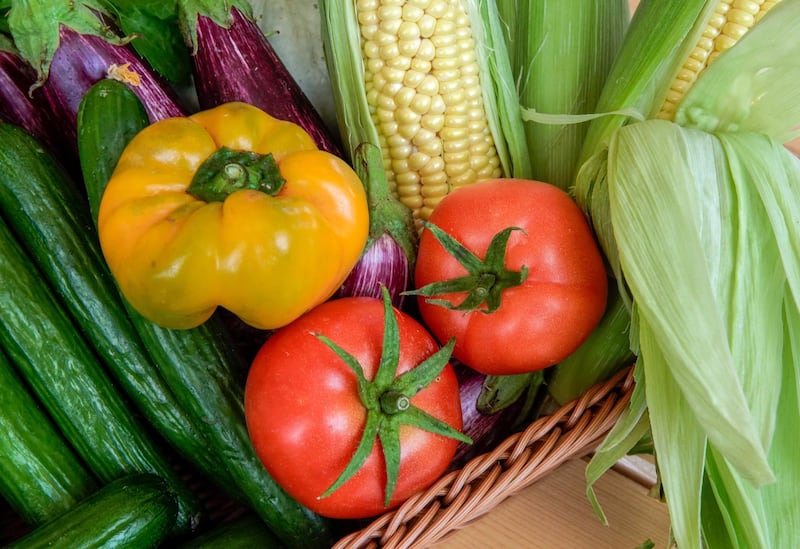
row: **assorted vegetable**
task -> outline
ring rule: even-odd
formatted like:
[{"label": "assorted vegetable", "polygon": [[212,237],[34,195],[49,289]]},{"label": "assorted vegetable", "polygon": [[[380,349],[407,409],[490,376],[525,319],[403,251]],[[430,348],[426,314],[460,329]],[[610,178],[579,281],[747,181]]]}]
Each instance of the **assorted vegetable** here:
[{"label": "assorted vegetable", "polygon": [[[254,19],[251,6],[243,0],[221,3],[198,0],[179,0],[179,12],[187,43],[191,45],[193,70],[200,107],[206,109],[222,104],[236,101],[248,103],[261,109],[276,118],[297,124],[309,134],[320,149],[342,157],[341,146],[329,132],[320,115],[287,69]],[[230,76],[224,79],[218,76],[223,73]]]},{"label": "assorted vegetable", "polygon": [[110,482],[76,505],[7,546],[16,549],[30,549],[55,546],[66,549],[82,549],[88,547],[155,547],[168,540],[177,510],[174,495],[162,478],[151,474],[131,474]]},{"label": "assorted vegetable", "polygon": [[[441,343],[455,337],[454,357],[482,373],[506,375],[530,372],[551,366],[568,357],[588,337],[599,321],[606,308],[607,281],[603,259],[583,214],[568,194],[555,186],[537,181],[506,178],[479,182],[451,193],[435,209],[421,235],[415,274],[416,291],[421,318]],[[493,208],[485,207],[491,201],[497,201]]]},{"label": "assorted vegetable", "polygon": [[317,148],[308,134],[295,124],[276,119],[247,103],[232,102],[185,117],[174,117],[151,124],[133,138],[123,152],[103,194],[98,215],[99,237],[107,263],[128,302],[144,317],[167,328],[193,328],[207,320],[219,305],[227,308],[249,324],[261,329],[274,329],[288,323],[335,293],[358,259],[367,237],[368,211],[364,188],[354,171],[341,159]]},{"label": "assorted vegetable", "polygon": [[256,357],[245,386],[245,412],[254,445],[266,468],[292,496],[321,514],[336,518],[366,518],[397,506],[414,493],[432,484],[449,466],[459,442],[470,440],[459,432],[462,422],[458,383],[448,359],[452,350],[452,342],[440,349],[433,337],[415,319],[393,308],[386,289],[382,298],[352,297],[328,301],[271,335]]},{"label": "assorted vegetable", "polygon": [[[129,316],[151,357],[159,367],[166,383],[173,392],[182,410],[189,415],[207,442],[206,452],[222,466],[207,472],[209,479],[237,501],[246,503],[270,528],[281,541],[293,546],[324,547],[331,541],[328,525],[290,498],[281,490],[259,462],[247,432],[243,408],[242,381],[244,374],[243,360],[224,323],[215,317],[192,329],[175,330],[164,328],[146,319],[129,307]],[[83,164],[89,166],[85,178],[91,211],[97,211],[106,184],[126,144],[121,141],[109,141],[103,153],[97,157],[82,156]],[[97,95],[90,94],[86,100],[123,101],[121,85],[115,81],[96,84]],[[105,127],[119,137],[125,133],[123,124],[130,124],[131,120],[115,120],[114,113],[120,114],[120,110],[101,109],[104,115]],[[190,463],[198,459],[203,462],[203,456],[194,456]],[[91,132],[85,142],[91,142]],[[90,110],[86,103],[84,113]],[[135,99],[129,94],[127,100]]]},{"label": "assorted vegetable", "polygon": [[[643,0],[630,18],[628,2],[465,0],[387,1],[323,0],[315,10],[339,135],[335,137],[270,42],[271,21],[257,20],[258,3],[181,0],[166,2],[6,0],[0,4],[0,405],[0,495],[30,528],[12,547],[118,545],[327,547],[354,522],[395,508],[448,472],[635,361],[635,383],[626,411],[594,453],[586,469],[588,499],[604,519],[593,485],[621,456],[652,452],[677,547],[795,547],[800,526],[800,469],[794,465],[800,410],[800,242],[797,231],[800,161],[785,145],[800,135],[799,0]],[[243,518],[219,525],[193,483],[195,475],[228,498]]]}]

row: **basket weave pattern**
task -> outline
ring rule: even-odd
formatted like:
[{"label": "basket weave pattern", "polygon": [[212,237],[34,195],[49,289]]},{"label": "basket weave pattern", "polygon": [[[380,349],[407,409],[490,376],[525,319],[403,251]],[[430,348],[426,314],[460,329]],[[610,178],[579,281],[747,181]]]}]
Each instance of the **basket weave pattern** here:
[{"label": "basket weave pattern", "polygon": [[426,547],[482,516],[504,500],[532,484],[568,460],[591,452],[620,417],[629,400],[633,386],[633,365],[619,372],[609,380],[591,387],[579,398],[562,406],[553,414],[539,418],[523,431],[510,436],[494,449],[472,459],[460,470],[446,474],[428,489],[412,497],[396,509],[380,516],[366,527],[339,540],[333,549],[346,549],[383,547],[400,549]]}]

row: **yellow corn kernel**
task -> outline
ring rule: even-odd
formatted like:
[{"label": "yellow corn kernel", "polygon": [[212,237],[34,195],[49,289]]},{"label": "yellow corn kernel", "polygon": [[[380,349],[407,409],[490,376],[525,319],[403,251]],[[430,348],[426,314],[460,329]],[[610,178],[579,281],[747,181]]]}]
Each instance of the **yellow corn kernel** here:
[{"label": "yellow corn kernel", "polygon": [[469,18],[461,0],[358,0],[356,6],[358,19],[361,24],[362,54],[365,60],[367,99],[372,117],[379,131],[385,167],[390,186],[399,199],[412,210],[418,222],[427,218],[441,199],[456,187],[502,175],[499,158],[490,131],[483,103],[479,71]]},{"label": "yellow corn kernel", "polygon": [[771,9],[779,0],[720,0],[700,39],[674,80],[656,117],[661,119],[672,120],[679,103],[703,70],[713,62],[722,52],[731,47]]}]

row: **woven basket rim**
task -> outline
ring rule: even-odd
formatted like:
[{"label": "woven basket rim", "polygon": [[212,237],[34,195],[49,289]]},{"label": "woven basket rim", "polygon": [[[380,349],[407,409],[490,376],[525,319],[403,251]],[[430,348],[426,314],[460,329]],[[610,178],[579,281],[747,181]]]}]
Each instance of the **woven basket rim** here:
[{"label": "woven basket rim", "polygon": [[492,450],[473,458],[459,470],[449,472],[427,489],[411,497],[398,507],[379,516],[365,527],[343,537],[334,545],[334,549],[353,549],[382,547],[402,549],[428,546],[483,516],[501,502],[529,486],[568,460],[590,453],[621,416],[630,398],[634,382],[632,365],[623,369],[607,380],[590,387],[578,398],[563,405],[551,414],[537,419],[524,430],[509,436]]}]

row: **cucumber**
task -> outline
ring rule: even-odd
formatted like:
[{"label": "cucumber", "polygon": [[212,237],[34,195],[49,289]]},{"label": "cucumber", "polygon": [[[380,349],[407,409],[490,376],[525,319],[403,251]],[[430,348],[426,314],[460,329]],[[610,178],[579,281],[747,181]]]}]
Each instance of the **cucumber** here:
[{"label": "cucumber", "polygon": [[0,449],[0,495],[29,526],[37,526],[61,514],[99,488],[96,480],[71,449],[20,378],[10,360],[0,350]]},{"label": "cucumber", "polygon": [[180,549],[277,549],[285,547],[256,515],[249,513],[217,526],[211,530],[191,539],[180,545]]},{"label": "cucumber", "polygon": [[[189,330],[172,330],[159,327],[131,310],[130,316],[141,338],[182,407],[190,414],[209,442],[208,451],[217,455],[224,463],[238,492],[243,496],[242,502],[251,508],[283,542],[292,547],[329,547],[334,540],[329,522],[299,504],[282,489],[268,473],[256,454],[249,436],[244,418],[242,373],[247,370],[225,326],[216,316],[200,326]],[[99,200],[122,151],[107,150],[87,157],[89,149],[83,148],[81,165],[94,167],[83,174],[87,196],[92,200]],[[79,134],[90,137],[97,142],[105,142],[105,135],[115,134],[119,124],[127,124],[113,110],[97,108],[91,111],[98,114],[91,119],[85,115]],[[131,93],[123,84],[113,81],[103,83],[103,95],[107,100],[109,95]],[[84,98],[84,102],[93,101],[91,92]],[[92,211],[98,211],[97,203],[89,205]]]},{"label": "cucumber", "polygon": [[[164,476],[179,497],[178,531],[191,531],[198,525],[201,507],[198,499],[184,484],[161,451],[161,446],[151,436],[145,425],[121,395],[72,320],[62,308],[59,302],[5,223],[0,223],[0,301],[0,344],[61,432],[99,480],[104,483],[134,472],[151,472]],[[57,248],[65,243],[55,243]]]},{"label": "cucumber", "polygon": [[[138,336],[103,258],[86,200],[78,185],[42,147],[26,132],[12,125],[0,125],[0,140],[5,144],[0,151],[0,213],[31,255],[68,310],[127,396],[148,422],[184,458],[202,472],[214,477],[225,476],[225,471],[215,456],[206,452],[207,442],[178,404]],[[112,136],[109,142],[120,137]]]},{"label": "cucumber", "polygon": [[108,483],[75,506],[52,520],[38,527],[7,547],[17,549],[36,549],[40,548],[79,549],[107,547],[131,547],[144,549],[158,546],[169,537],[175,524],[177,509],[175,498],[168,485],[161,477],[149,474],[130,474]]}]

